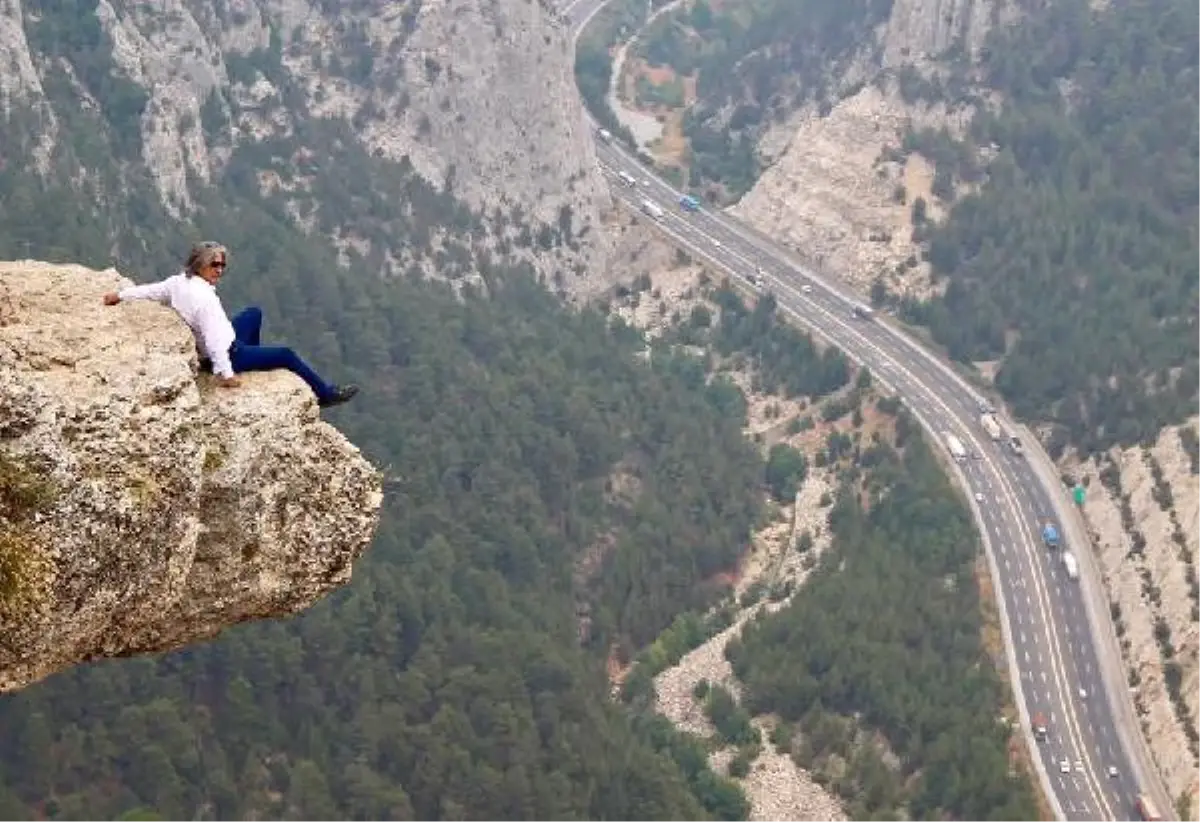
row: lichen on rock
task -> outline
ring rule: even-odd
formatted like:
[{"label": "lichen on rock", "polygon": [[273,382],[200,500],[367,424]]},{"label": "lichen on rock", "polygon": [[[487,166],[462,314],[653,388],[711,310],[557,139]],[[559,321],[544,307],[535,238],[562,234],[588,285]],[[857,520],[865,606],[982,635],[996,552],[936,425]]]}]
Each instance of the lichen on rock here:
[{"label": "lichen on rock", "polygon": [[299,379],[284,371],[243,375],[243,386],[224,390],[200,374],[190,331],[169,308],[148,302],[103,307],[100,295],[128,284],[117,272],[32,262],[0,263],[0,691],[16,690],[77,663],[100,658],[164,651],[209,638],[239,622],[296,613],[350,580],[352,565],[373,537],[382,499],[380,473],[333,427],[321,421],[312,394]]}]

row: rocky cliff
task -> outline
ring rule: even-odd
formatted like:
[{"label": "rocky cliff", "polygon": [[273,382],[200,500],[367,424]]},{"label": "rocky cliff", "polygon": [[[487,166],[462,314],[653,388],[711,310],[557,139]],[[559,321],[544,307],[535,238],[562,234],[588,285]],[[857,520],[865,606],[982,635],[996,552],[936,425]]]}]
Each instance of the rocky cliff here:
[{"label": "rocky cliff", "polygon": [[937,60],[951,50],[974,55],[994,21],[1012,18],[1015,4],[1007,0],[894,0],[889,17],[859,49],[859,55],[831,83],[839,91],[833,104],[813,100],[764,135],[759,148],[769,164],[752,190],[732,209],[733,213],[800,250],[814,262],[865,293],[879,276],[892,293],[923,297],[935,290],[918,244],[912,240],[911,204],[919,197],[929,203],[931,219],[938,219],[947,204],[932,193],[933,169],[920,155],[902,160],[889,159],[889,150],[899,149],[906,129],[945,126],[960,135],[974,111],[970,105],[906,101],[901,91],[900,75],[934,77],[943,72]]},{"label": "rocky cliff", "polygon": [[350,579],[352,566],[373,536],[381,503],[381,476],[350,442],[320,418],[310,390],[288,372],[249,374],[240,388],[222,389],[198,373],[191,334],[170,309],[150,302],[103,307],[101,294],[130,284],[116,272],[23,262],[0,264],[0,691],[18,689],[67,667],[93,659],[167,650],[210,638],[238,622],[295,614]]},{"label": "rocky cliff", "polygon": [[[413,210],[405,180],[410,171],[471,209],[487,228],[487,251],[529,261],[548,276],[604,261],[601,232],[590,230],[605,194],[572,80],[570,46],[565,31],[541,3],[521,0],[356,0],[345,5],[305,0],[156,1],[129,3],[119,0],[5,0],[0,3],[0,137],[0,160],[11,162],[24,152],[44,176],[101,189],[105,199],[134,199],[139,192],[176,218],[202,210],[206,191],[233,178],[243,190],[257,186],[263,198],[276,200],[307,230],[318,230],[394,272],[444,248],[448,226],[423,225],[418,233],[403,220]],[[556,231],[533,248],[520,229]],[[428,230],[431,242],[413,242]]]}]

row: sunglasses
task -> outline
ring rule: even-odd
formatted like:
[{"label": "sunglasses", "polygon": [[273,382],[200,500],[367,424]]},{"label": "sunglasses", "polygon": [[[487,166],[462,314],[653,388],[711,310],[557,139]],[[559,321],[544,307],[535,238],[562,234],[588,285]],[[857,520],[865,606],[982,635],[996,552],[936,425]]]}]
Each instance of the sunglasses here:
[{"label": "sunglasses", "polygon": [[218,260],[211,263],[211,267],[218,269],[224,269],[226,266],[226,262]]}]

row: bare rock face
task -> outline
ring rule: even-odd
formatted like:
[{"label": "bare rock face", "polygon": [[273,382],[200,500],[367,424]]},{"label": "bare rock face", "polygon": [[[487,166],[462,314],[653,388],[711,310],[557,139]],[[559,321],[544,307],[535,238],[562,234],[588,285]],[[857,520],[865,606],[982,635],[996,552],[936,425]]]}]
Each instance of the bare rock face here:
[{"label": "bare rock face", "polygon": [[[606,243],[596,224],[608,198],[574,84],[569,34],[547,3],[530,0],[357,0],[347,3],[301,0],[152,0],[136,3],[100,0],[80,19],[65,19],[61,8],[34,0],[0,0],[0,112],[18,111],[36,165],[43,175],[72,180],[144,173],[168,214],[189,218],[201,205],[204,193],[233,167],[257,176],[261,194],[285,199],[289,212],[306,231],[317,230],[311,213],[328,197],[329,182],[349,186],[355,197],[373,193],[394,201],[404,182],[394,169],[376,180],[347,176],[344,169],[369,157],[410,165],[420,177],[471,207],[496,234],[489,250],[510,261],[524,261],[549,278],[577,277],[606,260]],[[379,255],[394,274],[419,261],[410,238],[383,239],[401,230],[369,231],[380,217],[365,207],[335,210],[320,232],[359,253]],[[82,110],[103,115],[91,127],[129,145],[120,167],[108,168],[108,155],[79,157],[83,169],[49,168],[49,153],[70,154],[79,126],[63,127],[68,112]],[[551,248],[510,247],[526,223],[534,233],[542,226],[562,227],[571,238]],[[50,44],[79,27],[101,43],[87,62]],[[50,80],[65,70],[71,78],[70,91]]]},{"label": "bare rock face", "polygon": [[926,202],[929,219],[938,220],[946,205],[932,193],[933,165],[915,153],[903,162],[885,159],[888,149],[899,149],[905,128],[947,125],[959,129],[969,118],[970,110],[949,111],[945,106],[906,105],[894,89],[882,91],[870,84],[840,102],[825,116],[810,105],[790,119],[791,137],[778,160],[765,170],[753,189],[729,210],[732,214],[780,240],[823,269],[865,294],[879,277],[892,293],[924,299],[936,290],[918,244],[913,241],[912,207],[918,198]]},{"label": "bare rock face", "polygon": [[913,235],[912,207],[918,198],[926,202],[928,219],[937,222],[948,205],[932,192],[933,165],[917,153],[900,162],[887,157],[901,146],[906,129],[944,128],[961,135],[974,113],[972,105],[904,101],[896,76],[905,67],[927,77],[938,74],[939,58],[955,45],[968,55],[977,55],[989,28],[1015,18],[1017,5],[1008,0],[894,0],[889,17],[860,48],[858,58],[848,62],[843,73],[830,79],[842,94],[827,111],[812,102],[763,134],[758,152],[771,163],[751,190],[730,212],[786,244],[811,263],[864,294],[880,279],[889,293],[921,299],[938,293]]},{"label": "bare rock face", "polygon": [[116,272],[30,262],[0,263],[0,691],[19,689],[72,665],[94,659],[163,651],[206,639],[239,622],[300,612],[350,579],[352,566],[374,534],[382,498],[380,473],[340,433],[320,419],[309,388],[286,371],[243,375],[242,387],[224,390],[196,372],[196,356],[190,332],[170,309],[150,302],[103,307],[100,295],[130,284]]}]

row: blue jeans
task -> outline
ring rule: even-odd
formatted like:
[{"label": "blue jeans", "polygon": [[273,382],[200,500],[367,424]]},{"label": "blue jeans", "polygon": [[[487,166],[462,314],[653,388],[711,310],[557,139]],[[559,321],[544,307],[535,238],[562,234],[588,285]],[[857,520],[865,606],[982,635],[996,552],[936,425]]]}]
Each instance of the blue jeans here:
[{"label": "blue jeans", "polygon": [[261,308],[248,307],[237,314],[231,321],[237,338],[230,349],[231,364],[235,373],[284,369],[291,371],[307,383],[319,400],[324,400],[333,396],[336,389],[325,381],[290,348],[277,346],[264,346],[260,344],[261,327],[263,318]]}]

